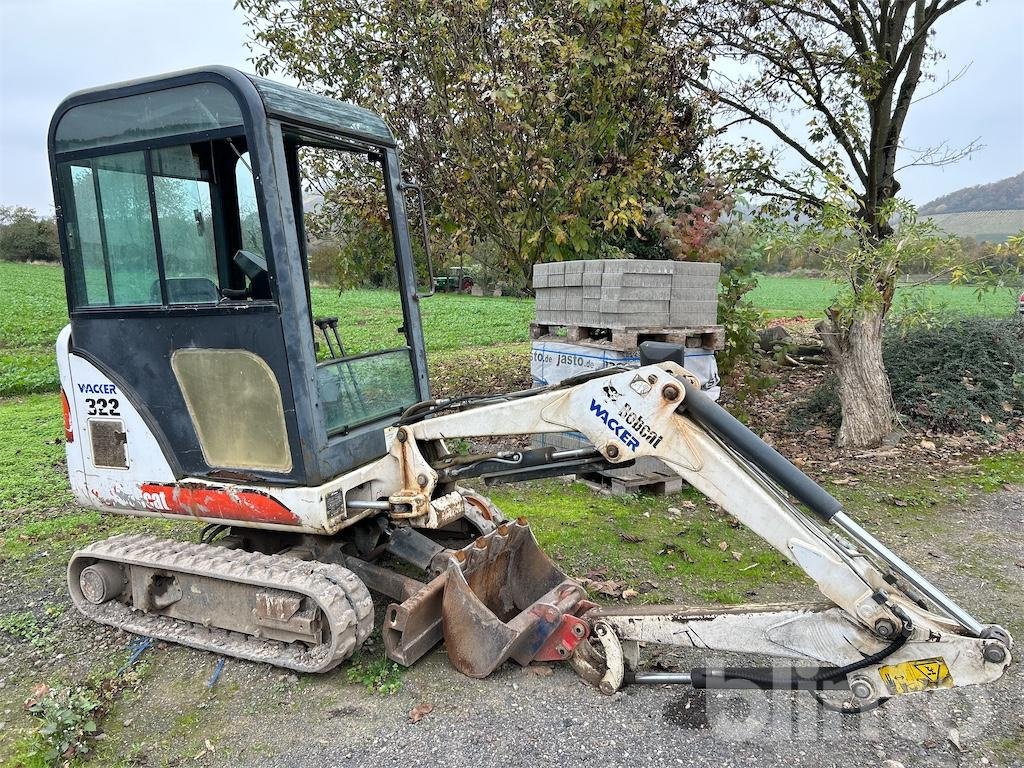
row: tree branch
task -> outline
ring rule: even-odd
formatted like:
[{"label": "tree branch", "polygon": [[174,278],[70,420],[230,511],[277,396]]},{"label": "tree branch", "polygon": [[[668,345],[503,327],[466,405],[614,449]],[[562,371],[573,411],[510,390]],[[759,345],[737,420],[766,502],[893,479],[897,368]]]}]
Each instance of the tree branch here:
[{"label": "tree branch", "polygon": [[747,115],[748,119],[762,125],[770,130],[781,140],[800,154],[807,162],[825,173],[831,173],[833,169],[831,169],[772,121],[754,110],[722,93],[718,93],[698,81],[690,81],[699,89],[718,98],[718,100],[737,111]]}]

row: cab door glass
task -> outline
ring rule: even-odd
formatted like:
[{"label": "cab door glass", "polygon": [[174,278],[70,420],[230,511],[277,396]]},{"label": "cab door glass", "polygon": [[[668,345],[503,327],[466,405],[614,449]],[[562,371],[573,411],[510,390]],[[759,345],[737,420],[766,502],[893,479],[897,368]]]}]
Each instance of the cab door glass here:
[{"label": "cab door glass", "polygon": [[217,302],[219,298],[217,256],[214,235],[214,220],[208,171],[201,169],[199,149],[186,145],[153,152],[153,182],[159,231],[169,303],[198,303]]},{"label": "cab door glass", "polygon": [[298,233],[306,248],[312,310],[313,337],[318,360],[317,379],[324,422],[330,436],[375,420],[395,416],[419,399],[405,329],[393,238],[391,213],[381,158],[376,154],[323,146],[297,146],[292,169],[293,204],[304,213]]},{"label": "cab door glass", "polygon": [[392,349],[406,345],[402,307],[397,275],[390,209],[380,159],[366,154],[324,147],[300,146],[296,152],[300,177],[304,230],[301,234],[306,244],[309,278],[312,284],[311,299],[314,316],[337,317],[344,354],[333,354],[326,342],[320,346],[320,359]]},{"label": "cab door glass", "polygon": [[239,156],[235,168],[235,180],[241,237],[244,249],[265,256],[264,249],[262,227],[260,221],[256,190],[249,153],[245,152]]}]

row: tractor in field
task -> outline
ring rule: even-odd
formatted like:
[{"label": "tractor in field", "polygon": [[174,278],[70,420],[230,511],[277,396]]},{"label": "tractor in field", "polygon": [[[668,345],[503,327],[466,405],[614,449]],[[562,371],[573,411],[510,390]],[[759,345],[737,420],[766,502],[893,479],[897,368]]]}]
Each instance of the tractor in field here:
[{"label": "tractor in field", "polygon": [[439,292],[450,292],[469,293],[475,284],[475,281],[471,275],[461,268],[453,267],[445,274],[439,275],[434,278],[434,287]]}]

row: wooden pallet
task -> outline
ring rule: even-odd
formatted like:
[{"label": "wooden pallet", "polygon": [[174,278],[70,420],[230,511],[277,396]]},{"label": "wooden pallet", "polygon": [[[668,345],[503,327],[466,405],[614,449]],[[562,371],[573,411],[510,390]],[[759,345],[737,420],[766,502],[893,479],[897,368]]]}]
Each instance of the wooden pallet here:
[{"label": "wooden pallet", "polygon": [[[599,343],[609,348],[621,351],[633,351],[644,341],[656,341],[673,343],[693,348],[699,347],[715,350],[723,350],[725,343],[725,332],[723,326],[707,326],[671,329],[651,327],[641,328],[600,328],[578,325],[558,325],[530,323],[531,339],[536,340],[545,337],[563,339],[569,343]],[[564,337],[560,332],[563,328],[565,332]]]},{"label": "wooden pallet", "polygon": [[673,473],[656,471],[646,471],[640,474],[630,475],[622,475],[617,472],[615,476],[599,472],[584,473],[577,475],[577,479],[585,483],[596,490],[615,496],[623,496],[641,492],[656,495],[666,495],[680,492],[685,484],[680,476]]}]

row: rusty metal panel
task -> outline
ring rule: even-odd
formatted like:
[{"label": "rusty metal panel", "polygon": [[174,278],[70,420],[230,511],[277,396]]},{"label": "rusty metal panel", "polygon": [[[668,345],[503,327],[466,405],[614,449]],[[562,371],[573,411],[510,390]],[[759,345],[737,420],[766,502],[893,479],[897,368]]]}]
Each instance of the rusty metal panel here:
[{"label": "rusty metal panel", "polygon": [[107,420],[91,419],[89,423],[90,437],[92,445],[93,463],[98,467],[104,467],[124,469],[128,468],[126,445],[126,436],[123,421],[119,420]]}]

